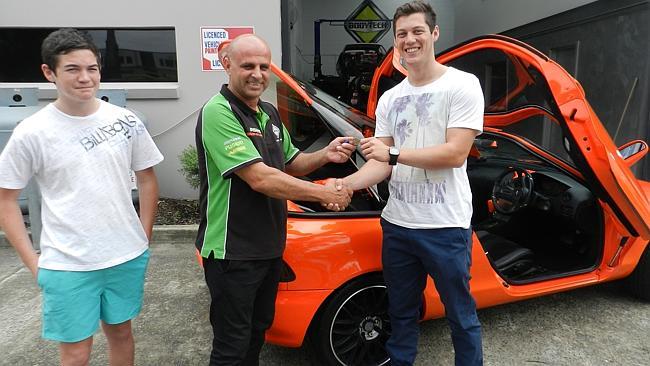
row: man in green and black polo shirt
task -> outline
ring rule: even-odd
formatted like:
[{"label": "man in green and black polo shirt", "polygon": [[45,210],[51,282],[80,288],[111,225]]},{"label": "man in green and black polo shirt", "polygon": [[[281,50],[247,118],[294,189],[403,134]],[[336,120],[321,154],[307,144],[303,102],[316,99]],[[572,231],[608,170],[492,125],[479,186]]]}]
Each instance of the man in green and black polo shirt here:
[{"label": "man in green and black polo shirt", "polygon": [[248,35],[235,39],[228,47],[228,54],[224,60],[224,66],[229,76],[229,84],[223,86],[220,92],[208,101],[199,115],[196,132],[201,180],[201,220],[196,245],[203,258],[206,281],[211,293],[210,319],[213,329],[213,343],[209,365],[257,365],[265,333],[272,323],[286,235],[287,199],[319,202],[339,210],[344,209],[350,201],[351,191],[335,189],[333,179],[323,186],[292,177],[305,175],[329,162],[344,163],[355,149],[344,137],[336,138],[326,147],[314,153],[302,153],[293,146],[274,106],[259,99],[268,84],[271,60],[270,48],[259,37]]}]

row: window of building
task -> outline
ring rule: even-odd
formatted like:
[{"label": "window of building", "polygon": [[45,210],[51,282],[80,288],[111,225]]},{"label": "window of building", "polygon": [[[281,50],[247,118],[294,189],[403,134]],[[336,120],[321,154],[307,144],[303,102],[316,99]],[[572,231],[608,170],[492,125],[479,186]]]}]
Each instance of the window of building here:
[{"label": "window of building", "polygon": [[[171,28],[79,28],[90,35],[100,51],[102,59],[102,82],[177,82],[175,29]],[[46,82],[39,67],[42,63],[40,53],[41,43],[46,36],[57,28],[0,28],[0,82],[11,83],[23,83]],[[167,61],[163,62],[155,62],[156,59]]]}]

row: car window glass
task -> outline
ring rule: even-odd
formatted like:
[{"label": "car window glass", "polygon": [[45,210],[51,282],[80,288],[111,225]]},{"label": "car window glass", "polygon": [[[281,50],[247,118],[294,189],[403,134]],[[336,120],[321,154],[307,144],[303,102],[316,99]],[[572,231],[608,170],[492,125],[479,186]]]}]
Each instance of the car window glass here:
[{"label": "car window glass", "polygon": [[501,50],[495,49],[484,49],[479,51],[469,53],[452,60],[446,65],[474,74],[479,80],[484,93],[486,113],[501,113],[511,111],[526,106],[536,106],[550,111],[551,95],[546,85],[546,81],[538,71],[517,57],[505,53]]},{"label": "car window glass", "polygon": [[[447,63],[447,65],[472,73],[479,79],[484,93],[485,103],[485,114],[490,115],[497,115],[509,113],[519,109],[532,107],[541,109],[552,115],[552,95],[542,74],[536,68],[519,58],[498,49],[484,49],[479,51],[468,53]],[[526,118],[504,127],[500,126],[504,131],[515,134],[528,140],[568,163],[575,166],[564,147],[564,136],[561,128],[554,120],[542,114]]]},{"label": "car window glass", "polygon": [[278,78],[275,74],[271,74],[268,87],[262,96],[262,100],[269,102],[276,106],[278,110],[283,123],[291,135],[292,142],[299,150],[310,152],[319,150],[328,144],[333,137],[329,132],[324,123],[306,103],[303,98],[288,85]]},{"label": "car window glass", "polygon": [[515,160],[521,162],[533,162],[539,164],[543,162],[537,157],[518,144],[502,136],[489,133],[483,133],[475,139],[475,145],[479,152],[481,158],[495,158],[509,160]]},{"label": "car window glass", "polygon": [[504,131],[524,138],[554,155],[558,158],[574,166],[573,161],[565,149],[563,135],[561,128],[558,123],[546,116],[538,115],[523,119],[517,123],[503,127],[502,128]]}]

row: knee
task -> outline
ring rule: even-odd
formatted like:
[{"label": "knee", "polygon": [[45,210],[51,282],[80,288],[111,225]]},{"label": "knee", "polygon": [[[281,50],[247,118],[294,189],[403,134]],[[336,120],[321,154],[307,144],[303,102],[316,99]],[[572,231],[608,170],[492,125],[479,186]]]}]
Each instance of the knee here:
[{"label": "knee", "polygon": [[133,336],[132,332],[132,328],[130,322],[123,323],[114,325],[104,324],[103,328],[105,333],[108,340],[112,342],[117,341],[125,341],[130,340]]},{"label": "knee", "polygon": [[90,348],[84,344],[62,344],[60,350],[61,364],[64,366],[85,366],[89,364],[90,354]]}]

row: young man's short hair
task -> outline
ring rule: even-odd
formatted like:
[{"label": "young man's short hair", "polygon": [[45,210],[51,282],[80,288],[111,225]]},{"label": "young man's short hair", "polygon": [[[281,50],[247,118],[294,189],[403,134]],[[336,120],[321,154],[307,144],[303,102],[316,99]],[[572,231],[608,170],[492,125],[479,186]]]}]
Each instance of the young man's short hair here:
[{"label": "young man's short hair", "polygon": [[100,54],[96,46],[91,37],[87,33],[71,28],[63,28],[50,33],[43,41],[41,47],[41,52],[42,62],[48,66],[54,72],[57,65],[59,55],[63,55],[75,50],[90,50],[96,57],[98,65],[100,65]]},{"label": "young man's short hair", "polygon": [[397,19],[402,17],[407,16],[418,13],[422,13],[425,17],[425,21],[429,27],[432,33],[436,25],[436,14],[430,4],[426,2],[419,0],[415,0],[404,4],[398,7],[395,12],[393,18],[393,29],[395,35],[396,29],[396,23]]}]

